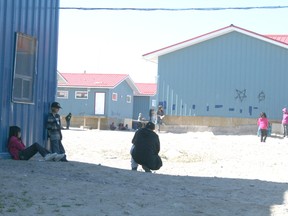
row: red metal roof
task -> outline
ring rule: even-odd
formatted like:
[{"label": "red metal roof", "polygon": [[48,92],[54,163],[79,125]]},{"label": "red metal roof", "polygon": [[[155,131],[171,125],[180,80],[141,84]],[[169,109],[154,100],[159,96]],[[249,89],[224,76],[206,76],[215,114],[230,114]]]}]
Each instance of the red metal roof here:
[{"label": "red metal roof", "polygon": [[288,35],[265,35],[265,36],[277,41],[281,41],[280,42],[288,44]]},{"label": "red metal roof", "polygon": [[155,83],[135,83],[136,86],[139,91],[140,95],[155,95],[157,91],[157,84]]},{"label": "red metal roof", "polygon": [[113,88],[129,77],[129,75],[125,74],[102,74],[82,73],[61,73],[61,76],[64,78],[66,82],[62,82],[58,83],[58,86],[81,87],[92,87]]}]

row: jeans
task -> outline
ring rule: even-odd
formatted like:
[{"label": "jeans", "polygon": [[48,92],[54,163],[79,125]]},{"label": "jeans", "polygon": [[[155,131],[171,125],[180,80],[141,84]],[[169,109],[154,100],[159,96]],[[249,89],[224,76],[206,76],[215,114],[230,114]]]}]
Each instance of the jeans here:
[{"label": "jeans", "polygon": [[65,150],[63,145],[62,144],[61,140],[50,140],[51,149],[52,153],[63,154],[65,153]]},{"label": "jeans", "polygon": [[132,156],[132,152],[135,146],[134,144],[133,144],[130,151],[131,157],[131,168],[137,170],[138,166],[138,162],[137,164],[136,162],[133,158]]},{"label": "jeans", "polygon": [[267,130],[265,129],[260,129],[261,133],[261,142],[265,142],[267,137]]},{"label": "jeans", "polygon": [[283,133],[284,137],[287,136],[288,136],[288,124],[283,124],[284,135]]},{"label": "jeans", "polygon": [[32,157],[39,152],[42,157],[44,157],[48,154],[50,153],[50,152],[39,144],[37,143],[35,143],[25,149],[19,152],[19,156],[20,160],[28,160]]},{"label": "jeans", "polygon": [[70,120],[68,121],[66,121],[66,129],[69,129],[70,125]]}]

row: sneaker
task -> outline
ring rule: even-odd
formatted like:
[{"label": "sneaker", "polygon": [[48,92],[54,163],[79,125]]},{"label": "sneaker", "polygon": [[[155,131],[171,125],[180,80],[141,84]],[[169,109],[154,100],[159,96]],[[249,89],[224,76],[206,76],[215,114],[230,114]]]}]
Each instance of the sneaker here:
[{"label": "sneaker", "polygon": [[64,154],[58,154],[54,157],[54,161],[58,162],[59,161],[66,155]]},{"label": "sneaker", "polygon": [[151,174],[151,170],[147,167],[143,165],[142,164],[142,168],[143,168],[145,172],[150,172]]},{"label": "sneaker", "polygon": [[67,156],[64,157],[59,161],[64,162],[68,162],[67,158],[65,157]]},{"label": "sneaker", "polygon": [[48,154],[44,157],[45,162],[46,161],[52,161],[57,155],[57,153],[50,153]]}]

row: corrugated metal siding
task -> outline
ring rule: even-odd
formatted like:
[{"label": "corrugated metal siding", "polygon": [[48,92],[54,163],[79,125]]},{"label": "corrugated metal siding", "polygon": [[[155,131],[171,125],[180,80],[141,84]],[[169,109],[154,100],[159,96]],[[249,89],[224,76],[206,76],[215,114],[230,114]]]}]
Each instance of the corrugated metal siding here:
[{"label": "corrugated metal siding", "polygon": [[[20,126],[23,130],[23,139],[27,146],[37,141],[43,143],[46,135],[44,128],[44,118],[49,109],[50,103],[54,100],[57,83],[56,80],[57,56],[59,5],[59,0],[0,0],[0,80],[2,88],[0,95],[0,99],[3,105],[0,107],[1,121],[0,128],[1,138],[0,151],[5,153],[9,126],[14,125]],[[17,31],[37,38],[38,42],[37,71],[37,75],[35,79],[35,94],[34,105],[12,103],[11,100],[14,56],[15,52],[15,34]]]},{"label": "corrugated metal siding", "polygon": [[288,105],[287,91],[288,87],[284,78],[288,71],[288,50],[284,48],[259,40],[237,32],[233,32],[183,49],[166,55],[160,56],[158,69],[159,77],[159,101],[165,101],[166,109],[166,114],[171,115],[212,116],[254,118],[258,117],[261,111],[265,111],[269,118],[277,119],[281,119],[281,112],[282,108]]},{"label": "corrugated metal siding", "polygon": [[139,113],[141,113],[143,118],[146,118],[144,119],[149,120],[150,101],[150,97],[148,96],[134,96],[133,113],[133,119],[135,120],[139,119],[138,118]]},{"label": "corrugated metal siding", "polygon": [[[108,117],[122,119],[127,118],[132,119],[133,109],[133,91],[126,81],[122,82],[122,83],[112,90],[110,90],[110,94],[108,98],[107,97],[108,105]],[[112,101],[112,94],[113,92],[118,93],[118,100],[116,101]],[[126,98],[127,94],[131,96],[131,103],[127,103]]]}]

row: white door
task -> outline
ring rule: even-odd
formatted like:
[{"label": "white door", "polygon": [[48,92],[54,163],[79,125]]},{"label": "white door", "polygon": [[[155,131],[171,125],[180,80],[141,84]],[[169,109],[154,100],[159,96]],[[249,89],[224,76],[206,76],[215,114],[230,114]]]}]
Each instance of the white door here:
[{"label": "white door", "polygon": [[105,93],[95,93],[95,114],[98,115],[104,115],[105,109]]}]

